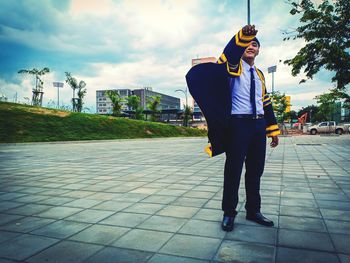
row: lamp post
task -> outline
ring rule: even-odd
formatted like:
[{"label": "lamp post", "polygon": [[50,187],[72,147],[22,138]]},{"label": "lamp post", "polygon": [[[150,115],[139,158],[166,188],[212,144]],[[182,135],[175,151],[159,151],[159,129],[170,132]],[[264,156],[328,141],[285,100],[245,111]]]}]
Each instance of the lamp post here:
[{"label": "lamp post", "polygon": [[62,88],[64,84],[65,83],[59,82],[53,82],[53,86],[56,87],[57,87],[57,107],[59,110],[59,88]]},{"label": "lamp post", "polygon": [[250,0],[247,0],[247,21],[248,23],[246,24],[250,25]]},{"label": "lamp post", "polygon": [[187,87],[185,90],[179,89],[174,91],[177,92],[179,91],[184,93],[185,94],[186,104],[186,108],[188,106],[187,93]]},{"label": "lamp post", "polygon": [[272,73],[272,95],[274,92],[274,72],[276,72],[277,66],[275,65],[268,68],[268,73]]}]

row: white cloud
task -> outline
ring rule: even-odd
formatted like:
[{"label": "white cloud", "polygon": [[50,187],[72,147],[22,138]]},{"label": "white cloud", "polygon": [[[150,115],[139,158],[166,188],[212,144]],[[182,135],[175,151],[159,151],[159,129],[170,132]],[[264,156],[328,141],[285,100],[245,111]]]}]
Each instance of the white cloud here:
[{"label": "white cloud", "polygon": [[[72,72],[73,76],[87,83],[86,105],[96,105],[95,94],[96,89],[128,88],[133,89],[151,85],[154,90],[174,96],[184,98],[183,93],[174,93],[175,89],[186,89],[185,75],[190,68],[191,59],[196,57],[219,56],[226,44],[246,21],[245,6],[227,1],[223,2],[191,0],[192,1],[179,0],[175,1],[161,0],[138,1],[134,0],[121,1],[105,0],[72,0],[67,13],[57,11],[55,20],[59,23],[55,32],[46,32],[32,29],[22,29],[2,26],[0,41],[11,40],[41,51],[54,51],[60,54],[72,54],[72,60],[79,58],[83,63],[78,69]],[[278,61],[293,57],[302,46],[303,41],[294,41],[282,42],[281,30],[290,26],[294,18],[288,14],[289,8],[282,0],[268,3],[264,1],[256,1],[252,16],[259,30],[258,38],[262,41],[261,53],[257,59],[257,66],[264,71],[268,88],[271,89],[271,74],[267,74],[267,66],[276,65],[275,88],[292,96],[292,103],[294,108],[293,100],[301,105],[315,103],[313,93],[320,94],[331,86],[329,82],[316,79],[300,86],[298,83],[303,76],[291,77],[291,68]],[[9,83],[2,80],[1,85],[13,93],[18,90],[24,96],[31,96],[31,83],[29,79],[23,79],[19,85]],[[51,83],[58,80],[59,72],[54,72],[45,76],[45,88],[44,101],[55,100],[56,92]],[[61,91],[61,98],[66,104],[70,104],[71,90],[66,84]],[[232,15],[242,10],[241,15]],[[70,61],[64,61],[68,66]]]}]

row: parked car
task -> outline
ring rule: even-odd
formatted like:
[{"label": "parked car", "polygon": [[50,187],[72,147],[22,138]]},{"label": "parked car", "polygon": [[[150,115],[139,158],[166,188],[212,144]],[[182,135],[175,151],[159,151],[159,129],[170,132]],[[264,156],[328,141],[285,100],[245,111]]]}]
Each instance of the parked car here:
[{"label": "parked car", "polygon": [[322,122],[316,125],[309,126],[307,129],[307,130],[310,134],[314,135],[318,133],[335,133],[340,135],[346,132],[346,127],[342,125],[336,125],[336,122],[334,121],[328,121],[326,122]]}]

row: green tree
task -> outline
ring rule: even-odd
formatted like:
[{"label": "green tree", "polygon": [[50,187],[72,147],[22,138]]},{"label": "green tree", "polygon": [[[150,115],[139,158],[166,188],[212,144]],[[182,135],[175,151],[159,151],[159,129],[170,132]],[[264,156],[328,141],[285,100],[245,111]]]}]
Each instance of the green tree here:
[{"label": "green tree", "polygon": [[331,89],[329,93],[325,93],[321,95],[316,96],[315,99],[316,99],[318,104],[320,104],[318,113],[315,115],[323,121],[330,121],[334,120],[334,117],[336,109],[336,102],[342,100],[346,101],[344,102],[346,107],[350,97],[346,92],[340,91],[337,89]]},{"label": "green tree", "polygon": [[136,95],[131,95],[126,98],[127,102],[126,101],[127,106],[133,110],[135,114],[135,119],[142,120],[143,118],[143,110],[141,106],[141,104],[140,97]]},{"label": "green tree", "polygon": [[[350,83],[350,56],[349,52],[350,44],[350,0],[335,0],[330,2],[327,0],[323,0],[320,5],[315,6],[311,0],[302,0],[300,1],[288,0],[292,8],[290,12],[291,15],[300,15],[300,19],[301,25],[297,28],[295,32],[285,32],[286,36],[283,40],[295,39],[299,38],[304,40],[307,44],[301,48],[295,57],[284,62],[292,67],[292,75],[295,76],[299,74],[303,67],[306,74],[308,80],[310,79],[322,68],[336,73],[332,78],[332,82],[334,82],[337,90],[344,90],[346,85]],[[299,83],[307,81],[303,79]]]},{"label": "green tree", "polygon": [[298,119],[297,118],[298,115],[296,111],[292,110],[291,111],[286,114],[288,114],[288,118],[290,118],[292,120]]},{"label": "green tree", "polygon": [[118,92],[115,90],[108,90],[107,92],[106,90],[106,95],[109,97],[112,102],[112,111],[113,111],[112,115],[117,117],[122,115],[121,114],[122,104],[124,101],[120,96]]},{"label": "green tree", "polygon": [[35,77],[35,86],[32,91],[33,94],[32,99],[32,105],[35,106],[40,106],[42,105],[43,85],[43,81],[38,77],[45,75],[45,74],[50,72],[49,68],[46,67],[40,70],[34,68],[30,70],[28,69],[23,69],[18,71],[19,74],[27,74],[34,75]]},{"label": "green tree", "polygon": [[282,133],[284,133],[285,127],[284,121],[291,116],[290,115],[290,114],[286,112],[287,107],[290,106],[287,101],[286,97],[284,93],[282,95],[279,91],[271,93],[271,98],[273,102],[273,108],[276,115],[277,122],[281,124],[282,128]]},{"label": "green tree", "polygon": [[151,121],[158,121],[160,117],[160,110],[158,108],[160,104],[161,99],[161,95],[157,95],[155,96],[151,96],[147,103],[147,107],[151,112],[152,110],[151,117]]},{"label": "green tree", "polygon": [[289,117],[287,113],[286,112],[287,107],[290,106],[287,101],[286,97],[284,93],[282,95],[279,91],[271,93],[271,97],[273,102],[273,107],[274,111],[276,114],[277,121],[278,123],[282,123]]},{"label": "green tree", "polygon": [[[83,99],[85,96],[87,91],[85,87],[86,87],[86,83],[83,81],[81,79],[80,83],[76,78],[71,76],[71,73],[67,72],[65,72],[66,76],[66,83],[71,87],[73,91],[73,95],[72,100],[73,111],[80,112],[82,111],[83,105]],[[75,98],[75,92],[77,89],[77,94],[78,98]]]},{"label": "green tree", "polygon": [[192,119],[193,113],[192,108],[190,106],[186,105],[184,105],[184,111],[183,115],[184,117],[183,122],[183,126],[187,127],[189,123],[189,120]]}]

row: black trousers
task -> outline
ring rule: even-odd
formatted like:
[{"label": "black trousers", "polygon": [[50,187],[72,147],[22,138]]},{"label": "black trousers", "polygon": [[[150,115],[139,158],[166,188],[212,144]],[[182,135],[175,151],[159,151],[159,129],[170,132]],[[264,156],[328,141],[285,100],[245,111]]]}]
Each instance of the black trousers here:
[{"label": "black trousers", "polygon": [[222,209],[226,215],[232,215],[236,213],[236,209],[238,202],[238,193],[243,165],[245,163],[246,172],[245,175],[246,201],[245,207],[248,212],[259,212],[261,204],[260,189],[260,179],[264,170],[266,151],[266,127],[264,119],[241,119],[231,118],[230,121],[230,139],[229,137],[226,153],[226,159],[224,171],[224,186],[222,204]]}]

